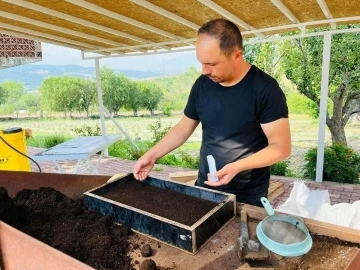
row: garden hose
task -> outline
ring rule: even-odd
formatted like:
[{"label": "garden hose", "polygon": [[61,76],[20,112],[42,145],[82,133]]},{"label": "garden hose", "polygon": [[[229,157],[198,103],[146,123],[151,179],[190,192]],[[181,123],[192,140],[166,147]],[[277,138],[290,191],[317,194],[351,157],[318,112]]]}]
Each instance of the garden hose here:
[{"label": "garden hose", "polygon": [[29,156],[26,155],[19,151],[8,143],[0,134],[0,139],[9,147],[21,155],[27,158],[36,164],[38,168],[40,173],[42,172],[40,167],[38,163]]}]

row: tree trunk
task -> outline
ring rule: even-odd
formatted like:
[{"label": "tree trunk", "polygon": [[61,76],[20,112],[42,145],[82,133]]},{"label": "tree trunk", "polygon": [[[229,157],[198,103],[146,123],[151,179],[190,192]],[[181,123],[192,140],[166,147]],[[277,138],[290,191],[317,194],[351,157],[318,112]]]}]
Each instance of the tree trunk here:
[{"label": "tree trunk", "polygon": [[151,116],[154,116],[154,112],[151,108],[150,110]]},{"label": "tree trunk", "polygon": [[133,109],[133,113],[134,117],[137,117],[138,115],[138,113],[136,109]]},{"label": "tree trunk", "polygon": [[[344,130],[348,117],[345,121],[344,116],[345,112],[343,106],[347,91],[347,85],[344,81],[339,85],[337,93],[338,94],[333,97],[333,113],[332,118],[327,120],[327,124],[330,130],[332,137],[332,141],[333,145],[336,142],[341,143],[347,146],[347,142],[345,132],[345,128]],[[328,115],[327,113],[327,117],[328,119]]]},{"label": "tree trunk", "polygon": [[347,141],[344,128],[343,128],[341,124],[339,124],[332,122],[327,123],[327,127],[328,126],[332,136],[332,143],[337,142],[347,145]]}]

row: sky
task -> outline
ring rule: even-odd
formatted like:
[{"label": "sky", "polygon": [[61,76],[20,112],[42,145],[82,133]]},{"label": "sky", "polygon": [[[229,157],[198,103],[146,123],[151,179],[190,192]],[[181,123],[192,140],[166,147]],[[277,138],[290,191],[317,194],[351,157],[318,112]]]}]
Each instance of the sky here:
[{"label": "sky", "polygon": [[[138,56],[124,57],[101,59],[100,62],[100,66],[104,65],[116,69],[139,70],[149,70],[154,69],[162,64],[175,58],[189,59],[189,66],[196,64],[196,60],[195,51],[186,52],[170,53],[158,55]],[[94,60],[81,60],[81,52],[78,50],[69,48],[46,43],[42,43],[43,60],[35,64],[46,65],[77,65],[89,67],[94,67],[95,65]]]}]

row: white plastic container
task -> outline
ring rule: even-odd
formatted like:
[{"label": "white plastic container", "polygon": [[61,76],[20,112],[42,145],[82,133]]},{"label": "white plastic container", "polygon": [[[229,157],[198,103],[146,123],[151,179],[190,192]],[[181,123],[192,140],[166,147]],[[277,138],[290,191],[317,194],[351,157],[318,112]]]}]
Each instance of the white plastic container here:
[{"label": "white plastic container", "polygon": [[217,182],[219,177],[215,176],[216,170],[217,172],[215,160],[213,156],[212,155],[208,155],[207,158],[207,160],[209,168],[210,176],[210,180],[213,182]]}]

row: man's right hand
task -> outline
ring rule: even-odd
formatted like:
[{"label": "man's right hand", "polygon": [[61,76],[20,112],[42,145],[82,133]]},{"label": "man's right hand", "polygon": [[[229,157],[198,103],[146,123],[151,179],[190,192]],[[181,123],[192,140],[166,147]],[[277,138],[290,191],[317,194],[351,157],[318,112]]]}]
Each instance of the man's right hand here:
[{"label": "man's right hand", "polygon": [[142,181],[146,179],[154,166],[154,165],[156,161],[155,159],[147,157],[148,156],[142,156],[135,164],[133,170],[134,177],[138,180]]},{"label": "man's right hand", "polygon": [[160,141],[147,152],[135,163],[133,171],[134,177],[138,180],[142,181],[146,179],[153,168],[156,161],[158,159],[175,149],[184,143],[190,136],[198,125],[200,120],[195,120],[191,119],[184,115],[179,122],[172,128],[169,131]]}]

